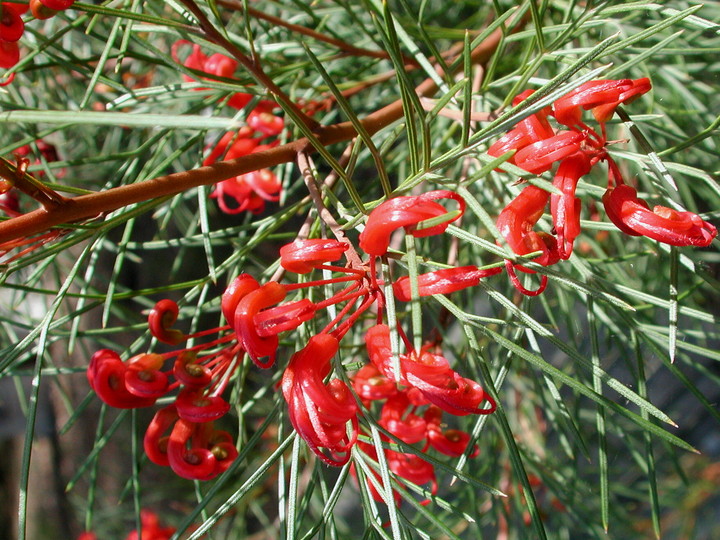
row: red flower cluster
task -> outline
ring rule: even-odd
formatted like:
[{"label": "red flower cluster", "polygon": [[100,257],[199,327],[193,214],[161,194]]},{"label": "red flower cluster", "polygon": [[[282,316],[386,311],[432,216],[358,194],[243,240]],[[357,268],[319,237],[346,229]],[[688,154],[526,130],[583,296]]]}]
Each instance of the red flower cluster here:
[{"label": "red flower cluster", "polygon": [[[237,132],[228,132],[217,143],[204,161],[204,165],[208,165],[221,159],[230,160],[267,149],[277,143],[261,143],[265,138],[278,136],[285,127],[283,118],[272,113],[278,107],[275,102],[268,100],[260,100],[247,115],[247,125]],[[266,202],[275,202],[279,200],[281,185],[275,174],[268,169],[261,169],[219,182],[210,197],[217,199],[220,208],[224,213],[233,214],[248,211],[257,214],[264,210]],[[184,39],[173,43],[172,55],[175,60],[190,69],[217,77],[232,78],[238,64],[235,60],[219,52],[207,57],[202,51],[199,45],[194,45]],[[226,100],[224,104],[237,109],[244,109],[255,97],[250,93],[236,92]],[[179,58],[179,49],[185,46],[192,46],[191,52],[182,62]],[[194,81],[190,76],[183,75],[186,81]]]},{"label": "red flower cluster", "polygon": [[[19,61],[20,55],[18,43],[24,32],[25,25],[22,16],[30,9],[35,19],[47,19],[59,12],[67,9],[72,6],[75,0],[30,0],[28,4],[20,4],[5,2],[0,3],[0,67],[7,69],[11,68]],[[4,83],[8,84],[12,81],[12,77]]]},{"label": "red flower cluster", "polygon": [[[377,258],[387,253],[392,232],[400,227],[418,237],[442,233],[464,210],[464,200],[450,191],[433,191],[422,195],[388,200],[371,213],[359,243],[370,256],[367,261],[348,266],[332,265],[351,247],[345,242],[324,239],[298,240],[280,248],[280,263],[286,271],[302,275],[320,269],[345,275],[295,284],[281,284],[273,280],[262,284],[246,273],[235,278],[222,295],[221,308],[228,325],[187,336],[173,326],[179,314],[178,306],[170,300],[159,301],[148,317],[150,332],[160,341],[174,346],[188,339],[218,335],[206,343],[164,354],[144,353],[122,362],[118,354],[104,348],[93,355],[87,373],[90,385],[104,402],[117,408],[151,407],[158,398],[177,390],[173,403],[157,412],[145,434],[145,451],[152,462],[168,466],[185,478],[210,479],[227,468],[237,454],[229,434],[215,429],[212,423],[228,412],[230,406],[221,396],[245,352],[260,369],[274,365],[281,332],[292,330],[326,310],[333,310],[331,319],[303,348],[292,356],[282,378],[282,391],[293,427],[324,463],[340,466],[348,462],[358,434],[358,407],[350,388],[340,379],[327,380],[342,337],[372,305],[377,309],[377,323],[366,333],[367,348],[372,364],[396,394],[407,393],[414,406],[426,405],[454,415],[488,414],[495,405],[476,382],[458,375],[443,356],[426,350],[415,351],[400,326],[396,329],[409,351],[401,356],[397,376],[390,349],[390,328],[383,323],[386,300],[382,281],[377,274]],[[499,268],[488,270],[468,266],[422,274],[418,284],[419,295],[445,294],[477,284],[482,277],[500,272]],[[444,436],[439,421],[425,419],[424,436],[435,448],[450,448],[453,435]],[[338,290],[324,300],[314,302],[307,298],[285,301],[295,289],[338,286]],[[406,277],[394,282],[393,293],[398,301],[409,301],[411,294]],[[460,210],[449,213],[439,200],[456,200]],[[482,401],[490,401],[490,408],[479,408]],[[366,400],[370,396],[365,390],[357,392]],[[387,399],[387,392],[376,399]],[[422,222],[433,220],[427,228]]]},{"label": "red flower cluster", "polygon": [[[716,228],[691,212],[678,212],[658,205],[651,211],[645,202],[637,198],[635,189],[625,184],[618,167],[607,152],[606,123],[620,104],[628,103],[651,89],[649,78],[636,79],[598,80],[585,83],[557,100],[553,104],[524,119],[489,148],[488,154],[498,157],[512,150],[517,151],[508,161],[531,173],[540,174],[551,169],[555,162],[560,162],[552,184],[562,193],[552,194],[535,186],[528,186],[499,214],[497,228],[511,249],[518,255],[542,252],[533,262],[546,266],[568,259],[572,253],[574,242],[580,232],[580,201],[575,195],[578,180],[600,161],[608,161],[609,175],[608,188],[603,201],[608,217],[622,231],[631,235],[642,235],[676,246],[707,246],[717,234]],[[507,270],[515,286],[524,294],[539,295],[546,287],[547,277],[543,275],[539,290],[529,291],[521,285],[514,271],[532,272],[529,268],[506,261]],[[535,232],[533,228],[544,212],[549,200],[555,233]],[[600,127],[600,133],[582,121],[582,110],[590,110]],[[517,105],[529,97],[534,91],[527,90],[516,97],[512,104]],[[556,131],[550,126],[549,117],[567,129]]]},{"label": "red flower cluster", "polygon": [[[450,368],[448,360],[441,355],[429,352],[430,346],[424,347],[419,353],[413,350],[399,356],[398,374],[393,366],[390,342],[390,330],[388,326],[380,324],[369,329],[366,334],[366,345],[371,363],[364,366],[354,375],[353,384],[356,392],[368,409],[374,402],[383,401],[379,422],[382,427],[407,444],[424,443],[421,451],[425,453],[430,448],[449,456],[458,457],[468,450],[471,435],[461,430],[443,428],[442,417],[443,412],[459,416],[471,414],[491,414],[495,409],[495,403],[476,382],[462,377]],[[400,477],[419,485],[431,484],[432,493],[436,494],[437,484],[433,465],[416,454],[388,450],[383,451],[390,470]],[[368,478],[367,484],[373,497],[379,501],[383,500],[374,485],[381,481],[377,472],[371,472],[375,480]],[[377,461],[377,448],[361,441],[358,446],[367,455]],[[428,406],[421,417],[418,413],[418,407]],[[400,504],[400,494],[394,491],[395,503]],[[480,452],[475,446],[471,451],[471,458]],[[477,407],[485,400],[489,405],[484,408]]]},{"label": "red flower cluster", "polygon": [[[159,465],[170,466],[175,473],[184,478],[206,480],[216,476],[228,468],[237,455],[231,434],[214,428],[214,422],[226,414],[231,406],[221,397],[244,352],[231,333],[203,344],[166,354],[146,353],[137,355],[124,362],[116,352],[106,349],[100,350],[92,356],[87,372],[89,384],[104,402],[115,408],[138,408],[153,406],[157,399],[177,390],[173,403],[158,411],[148,427],[144,439],[144,449],[150,460]],[[170,300],[161,300],[149,314],[149,328],[157,339],[168,344],[177,344],[189,338],[197,338],[226,329],[222,328],[187,336],[178,330],[171,328],[178,316],[178,306]],[[162,370],[171,359],[172,367],[166,371]]]}]

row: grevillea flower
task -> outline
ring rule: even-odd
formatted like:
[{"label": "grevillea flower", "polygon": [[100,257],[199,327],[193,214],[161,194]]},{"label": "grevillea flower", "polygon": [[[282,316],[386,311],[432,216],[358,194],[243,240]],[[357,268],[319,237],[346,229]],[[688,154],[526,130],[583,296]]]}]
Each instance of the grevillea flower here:
[{"label": "grevillea flower", "polygon": [[353,386],[357,394],[367,405],[372,401],[390,398],[398,392],[396,383],[391,379],[383,375],[375,365],[371,363],[365,365],[357,372],[353,378]]},{"label": "grevillea flower", "polygon": [[[477,286],[482,278],[497,274],[503,270],[499,267],[481,270],[476,266],[465,266],[439,270],[418,275],[417,280],[419,298],[436,294],[447,294],[473,286]],[[411,282],[409,276],[404,276],[393,282],[393,291],[396,299],[404,302],[411,301]]]},{"label": "grevillea flower", "polygon": [[[453,457],[458,457],[464,454],[468,450],[468,446],[470,442],[470,435],[466,432],[456,429],[443,429],[442,424],[442,412],[440,408],[435,406],[430,406],[425,412],[423,416],[426,422],[427,430],[427,438],[429,446],[441,453]],[[476,457],[479,453],[479,449],[476,444],[471,451],[469,457]]]},{"label": "grevillea flower", "polygon": [[427,428],[426,422],[424,418],[415,414],[410,410],[411,404],[405,392],[398,392],[386,400],[382,408],[379,424],[407,444],[413,444],[421,441],[426,438]]},{"label": "grevillea flower", "polygon": [[302,240],[296,240],[280,248],[280,263],[283,268],[291,272],[299,274],[306,274],[317,268],[322,268],[325,263],[330,262],[337,261],[349,247],[348,244],[332,239],[306,239]]},{"label": "grevillea flower", "polygon": [[[331,370],[331,358],[338,352],[339,342],[334,336],[327,334],[317,334],[310,339],[306,347],[293,355],[283,375],[282,382],[282,392],[287,403],[290,420],[294,428],[318,457],[328,465],[341,466],[348,462],[351,450],[356,441],[358,432],[357,405],[348,387],[340,379],[333,379],[325,384],[324,380]],[[351,422],[351,435],[347,433],[347,422]],[[323,448],[329,452],[329,456],[324,453]]]},{"label": "grevillea flower", "polygon": [[[495,225],[514,253],[518,255],[525,255],[539,251],[543,253],[532,261],[545,266],[554,264],[560,260],[556,240],[551,235],[541,232],[535,232],[533,228],[542,215],[549,199],[550,193],[533,185],[529,185],[522,190],[520,194],[503,209]],[[533,271],[518,265],[519,269],[528,272]]]},{"label": "grevillea flower", "polygon": [[656,206],[651,210],[645,201],[638,198],[636,190],[624,183],[608,189],[603,197],[604,206],[610,220],[621,230],[627,234],[635,236],[642,235],[664,243],[676,246],[688,246],[707,247],[717,235],[717,230],[715,226],[701,219],[698,215],[691,212],[681,212],[662,206]]},{"label": "grevillea flower", "polygon": [[[450,368],[448,360],[439,354],[433,354],[424,349],[419,352],[413,350],[399,356],[400,376],[396,376],[392,363],[389,326],[379,324],[372,327],[367,331],[365,340],[369,358],[382,374],[400,384],[415,388],[429,402],[452,414],[460,416],[471,414],[489,414],[495,410],[495,402],[487,395],[479,384],[463,377]],[[490,404],[487,408],[478,408],[484,400]]]},{"label": "grevillea flower", "polygon": [[12,8],[10,3],[2,3],[0,6],[0,41],[11,42],[17,42],[24,33],[24,23],[19,12],[15,9]]},{"label": "grevillea flower", "polygon": [[211,423],[195,423],[178,418],[167,441],[167,456],[169,465],[176,474],[184,478],[198,480],[208,480],[227,470],[237,456],[237,452],[227,432],[215,431]]},{"label": "grevillea flower", "polygon": [[165,299],[158,302],[151,311],[148,317],[148,324],[152,335],[160,341],[167,344],[176,345],[186,340],[185,334],[179,330],[171,328],[178,319],[179,309],[176,303],[167,299]]},{"label": "grevillea flower", "polygon": [[588,173],[591,168],[590,158],[584,152],[577,152],[562,160],[553,181],[553,185],[561,191],[563,195],[551,194],[550,199],[553,222],[557,237],[558,254],[561,259],[566,260],[572,255],[574,240],[581,233],[580,223],[580,214],[581,206],[580,199],[574,196],[579,178]]},{"label": "grevillea flower", "polygon": [[521,168],[534,174],[540,174],[549,170],[557,162],[576,152],[580,149],[580,143],[586,138],[582,134],[570,131],[562,131],[547,139],[535,142],[523,148],[516,153],[514,157],[515,164]]},{"label": "grevillea flower", "polygon": [[126,375],[128,371],[128,367],[114,351],[107,349],[102,349],[92,355],[87,371],[87,376],[89,384],[101,400],[112,407],[124,409],[138,408],[150,406],[155,403],[157,396],[138,395],[134,393],[126,385]]},{"label": "grevillea flower", "polygon": [[279,201],[282,188],[280,181],[274,173],[268,169],[262,169],[247,173],[219,182],[215,187],[210,197],[218,200],[218,205],[223,212],[232,215],[247,211],[257,215],[265,210],[266,202],[275,202]]},{"label": "grevillea flower", "polygon": [[[359,239],[361,248],[371,256],[383,256],[388,250],[391,236],[394,231],[402,227],[410,234],[416,237],[430,236],[444,232],[449,224],[460,218],[465,209],[465,200],[455,193],[445,190],[438,190],[425,193],[418,196],[401,196],[390,199],[382,203],[370,213],[366,226]],[[436,201],[442,199],[452,199],[458,203],[459,209],[457,213],[449,215],[447,220],[427,228],[417,229],[416,227],[420,222],[448,214],[447,209]]]}]

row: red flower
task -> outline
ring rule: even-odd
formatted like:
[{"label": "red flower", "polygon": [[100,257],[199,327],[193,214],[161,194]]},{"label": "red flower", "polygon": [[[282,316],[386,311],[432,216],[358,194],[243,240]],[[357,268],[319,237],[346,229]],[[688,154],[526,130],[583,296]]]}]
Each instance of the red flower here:
[{"label": "red flower", "polygon": [[[364,230],[360,235],[360,247],[368,254],[374,256],[384,255],[388,249],[392,233],[403,226],[406,232],[416,237],[423,237],[443,233],[450,223],[458,219],[464,211],[465,203],[462,197],[453,192],[442,190],[438,190],[425,193],[418,196],[402,196],[389,199],[381,204],[371,212]],[[446,221],[428,228],[419,229],[415,228],[420,222],[448,214],[447,209],[437,202],[438,199],[453,199],[459,204],[459,212],[454,215],[450,215]]]},{"label": "red flower", "polygon": [[550,199],[554,228],[557,234],[558,256],[565,261],[572,254],[574,241],[581,231],[580,226],[580,199],[574,196],[579,178],[588,173],[591,168],[590,158],[584,152],[577,152],[562,160],[553,181],[553,185],[561,191],[562,195],[551,194]]},{"label": "red flower", "polygon": [[[418,296],[422,297],[437,294],[447,294],[473,286],[477,286],[482,278],[497,274],[503,271],[501,267],[482,270],[473,265],[439,270],[418,275],[417,281],[418,285]],[[404,302],[411,301],[411,285],[409,276],[405,276],[398,279],[393,285],[393,291],[396,299]]]},{"label": "red flower", "polygon": [[128,367],[113,350],[101,349],[92,355],[87,371],[87,376],[90,386],[105,403],[116,408],[126,409],[146,407],[155,403],[157,396],[138,395],[134,393],[126,385],[126,375],[128,371]]},{"label": "red flower", "polygon": [[[331,358],[337,353],[339,344],[336,338],[328,334],[319,334],[312,337],[305,348],[295,353],[291,359],[283,375],[282,382],[282,392],[287,403],[290,420],[294,428],[318,457],[328,465],[341,466],[349,461],[351,448],[356,442],[358,430],[357,405],[348,387],[338,379],[333,379],[326,384],[324,380],[331,370]],[[346,426],[348,420],[352,425],[352,434],[348,436]],[[329,451],[330,457],[322,451],[323,447]]]},{"label": "red flower", "polygon": [[557,160],[559,161],[580,150],[580,144],[586,137],[579,133],[571,131],[562,131],[546,139],[535,142],[519,150],[514,157],[514,161],[517,166],[529,172],[536,174],[540,174],[549,170]]},{"label": "red flower", "polygon": [[655,206],[651,211],[646,202],[638,198],[636,190],[625,184],[620,184],[607,190],[603,197],[604,206],[610,220],[621,230],[627,234],[636,236],[642,235],[664,243],[676,246],[690,246],[707,247],[717,235],[717,230],[715,226],[701,219],[698,215],[691,212],[681,212],[662,206]]},{"label": "red flower", "polygon": [[174,527],[161,527],[159,518],[154,512],[143,509],[140,514],[141,524],[141,528],[140,535],[136,530],[129,533],[125,540],[139,540],[140,537],[143,540],[169,540],[176,530]]},{"label": "red flower", "polygon": [[427,428],[426,421],[421,417],[407,410],[412,406],[405,392],[399,392],[387,399],[383,406],[380,417],[379,424],[391,433],[407,444],[413,444],[425,440]]},{"label": "red flower", "polygon": [[[554,264],[560,260],[556,241],[550,234],[532,231],[534,226],[543,214],[551,193],[533,185],[529,185],[522,190],[520,194],[503,209],[496,222],[496,227],[514,253],[518,255],[525,255],[541,250],[541,254],[532,261],[545,266]],[[517,267],[527,273],[533,271],[518,265]]]},{"label": "red flower", "polygon": [[[398,383],[417,389],[427,401],[452,414],[460,416],[471,414],[489,414],[495,410],[495,403],[483,390],[479,384],[469,379],[464,378],[450,368],[448,360],[443,356],[423,350],[419,352],[413,351],[399,356],[400,377],[397,377],[393,369],[390,339],[390,330],[388,326],[379,324],[372,327],[366,333],[366,345],[371,362],[379,369],[382,374]],[[484,401],[489,401],[489,407],[482,409],[478,406]]]},{"label": "red flower", "polygon": [[[268,169],[262,169],[247,173],[219,182],[215,187],[210,196],[218,200],[218,205],[222,211],[228,214],[237,214],[247,210],[256,215],[264,211],[266,202],[275,202],[279,200],[282,187],[280,182],[276,175]],[[233,199],[236,206],[231,206],[227,203]]]},{"label": "red flower", "polygon": [[307,239],[303,240],[296,240],[293,242],[285,245],[280,248],[280,263],[283,268],[293,273],[302,274],[310,273],[313,269],[322,268],[324,263],[331,262],[338,260],[349,247],[348,244],[332,239]]},{"label": "red flower", "polygon": [[383,375],[373,363],[364,365],[353,377],[353,387],[360,398],[369,404],[370,401],[390,398],[398,392],[396,383],[391,379]]}]

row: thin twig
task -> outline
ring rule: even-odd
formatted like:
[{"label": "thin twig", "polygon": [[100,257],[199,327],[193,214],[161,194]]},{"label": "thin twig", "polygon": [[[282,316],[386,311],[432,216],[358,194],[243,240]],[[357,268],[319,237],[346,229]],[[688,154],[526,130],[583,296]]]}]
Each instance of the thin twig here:
[{"label": "thin twig", "polygon": [[[211,185],[238,175],[294,161],[301,151],[311,151],[312,147],[308,139],[304,137],[264,151],[252,153],[234,160],[217,162],[211,165],[180,172],[69,199],[64,204],[52,209],[40,209],[0,222],[0,243],[36,234],[56,226],[85,220],[129,205],[176,194],[204,185]],[[403,101],[399,99],[394,102],[372,113],[360,121],[370,135],[391,124],[403,116]],[[320,144],[328,145],[350,140],[358,134],[350,121],[322,127],[315,132]],[[497,47],[504,29],[497,29],[472,52],[473,62],[480,63],[488,60]],[[416,93],[421,97],[429,97],[437,91],[437,84],[429,77],[416,88]]]}]

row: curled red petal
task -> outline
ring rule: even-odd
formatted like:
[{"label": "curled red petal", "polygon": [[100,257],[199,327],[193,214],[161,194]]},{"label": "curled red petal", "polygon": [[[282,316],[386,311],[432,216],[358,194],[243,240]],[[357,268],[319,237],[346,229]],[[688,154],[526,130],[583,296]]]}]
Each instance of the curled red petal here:
[{"label": "curled red petal", "polygon": [[[482,270],[475,265],[438,270],[418,275],[417,281],[418,285],[418,296],[422,297],[437,294],[447,294],[473,286],[477,286],[482,278],[500,273],[503,269],[499,267]],[[393,289],[396,299],[406,302],[411,300],[411,282],[409,277],[405,276],[397,280],[393,285]]]},{"label": "curled red petal", "polygon": [[313,318],[317,309],[314,303],[305,297],[303,299],[260,311],[254,318],[254,322],[256,326],[259,337],[267,337],[279,334],[279,333],[297,328],[304,322]]},{"label": "curled red petal", "polygon": [[[461,216],[465,208],[465,201],[456,193],[444,190],[437,190],[418,196],[401,196],[390,199],[382,203],[370,213],[366,226],[359,238],[361,248],[370,255],[379,256],[385,254],[388,249],[392,233],[403,226],[407,232],[417,237],[422,237],[442,233],[449,224]],[[459,213],[437,225],[423,229],[414,229],[420,222],[445,215],[449,212],[436,200],[448,198],[454,200],[459,203]]]},{"label": "curled red petal", "polygon": [[623,92],[631,88],[633,83],[628,78],[619,80],[595,80],[584,83],[572,91],[555,101],[553,108],[553,114],[558,122],[567,126],[574,126],[581,123],[582,109],[588,110],[601,105],[616,103]]},{"label": "curled red petal", "polygon": [[256,279],[247,273],[243,273],[236,277],[226,289],[223,294],[221,300],[221,310],[226,320],[231,324],[234,322],[235,312],[240,301],[250,292],[259,288],[260,286]]},{"label": "curled red petal", "polygon": [[173,370],[173,374],[178,381],[185,386],[192,389],[199,389],[208,386],[212,380],[212,373],[210,369],[203,365],[198,363],[197,354],[191,351],[187,351],[178,355],[174,363]]},{"label": "curled red petal", "polygon": [[[330,371],[330,360],[337,351],[339,344],[336,338],[328,334],[319,334],[312,337],[305,348],[293,355],[283,375],[281,388],[288,407],[288,413],[293,427],[306,442],[313,452],[327,464],[338,466],[345,464],[349,459],[351,449],[358,436],[357,407],[351,393],[343,381],[334,379],[325,385],[323,379]],[[352,426],[351,436],[347,434],[346,425],[349,420]],[[323,451],[323,447],[331,453],[329,458]]]},{"label": "curled red petal", "polygon": [[170,467],[177,475],[187,479],[200,480],[210,480],[218,474],[216,459],[213,453],[209,449],[192,446],[188,447],[195,430],[194,423],[179,418],[175,424],[168,441],[167,454]]},{"label": "curled red petal", "polygon": [[0,41],[11,42],[16,42],[21,38],[24,32],[24,23],[20,14],[15,10],[6,8],[8,4],[2,3],[2,7],[0,7]]},{"label": "curled red petal", "polygon": [[371,401],[389,398],[397,393],[397,386],[395,382],[382,374],[373,363],[364,365],[353,377],[353,386],[356,392],[361,399]]},{"label": "curled red petal", "polygon": [[282,267],[291,272],[299,274],[305,274],[310,272],[316,267],[325,263],[337,261],[349,247],[349,245],[340,241],[331,239],[306,239],[304,240],[297,240],[285,245],[280,248],[280,263]]},{"label": "curled red petal", "polygon": [[[269,368],[274,362],[278,344],[278,335],[263,337],[259,335],[257,326],[254,319],[261,310],[279,302],[283,300],[287,294],[285,288],[277,282],[272,281],[250,292],[239,301],[235,310],[232,326],[248,355],[258,367]],[[259,361],[263,357],[269,357],[265,362]]]},{"label": "curled red petal", "polygon": [[169,437],[164,435],[178,418],[174,403],[156,412],[146,430],[143,442],[144,450],[150,461],[158,465],[165,466],[169,466],[169,460],[167,454],[167,448]]},{"label": "curled red petal", "polygon": [[126,365],[115,352],[107,349],[103,349],[93,354],[87,370],[87,374],[90,385],[102,401],[115,408],[127,409],[151,406],[156,401],[156,397],[144,397],[135,395],[128,390],[125,383]]},{"label": "curled red petal", "polygon": [[238,64],[237,61],[221,53],[215,53],[206,59],[203,66],[203,70],[208,73],[221,77],[227,78],[231,78]]},{"label": "curled red petal", "polygon": [[173,345],[177,345],[186,339],[185,334],[179,330],[171,328],[178,319],[179,309],[176,303],[169,299],[163,299],[155,304],[148,317],[148,324],[152,335],[161,342]]},{"label": "curled red petal", "polygon": [[[470,435],[466,432],[455,429],[450,429],[444,430],[434,429],[429,431],[427,436],[430,446],[443,454],[453,457],[459,457],[464,454],[468,447],[470,440]],[[471,457],[474,457],[479,451],[475,445]]]},{"label": "curled red petal", "polygon": [[[546,266],[554,264],[560,259],[555,240],[546,233],[539,233],[532,230],[534,226],[542,215],[551,193],[530,184],[519,195],[504,208],[497,220],[496,227],[514,253],[518,255],[526,255],[540,250],[543,254],[533,260],[539,264]],[[518,266],[522,271],[533,272],[528,269]]]},{"label": "curled red petal", "polygon": [[193,389],[187,389],[180,392],[175,400],[175,404],[178,416],[184,420],[195,423],[202,423],[214,421],[223,416],[229,411],[230,407],[229,403],[219,396],[211,396],[205,395]]},{"label": "curled red petal", "polygon": [[521,168],[534,174],[540,174],[549,170],[555,162],[559,161],[580,150],[580,143],[584,140],[585,136],[579,133],[571,131],[563,131],[551,137],[531,144],[518,151],[514,156],[516,165]]},{"label": "curled red petal", "polygon": [[578,179],[590,171],[591,167],[590,159],[584,152],[578,152],[566,158],[561,163],[554,178],[553,185],[561,191],[563,195],[551,194],[550,198],[551,206],[551,213],[558,243],[558,253],[561,259],[568,259],[572,253],[575,238],[580,234],[580,201],[575,195]]}]

